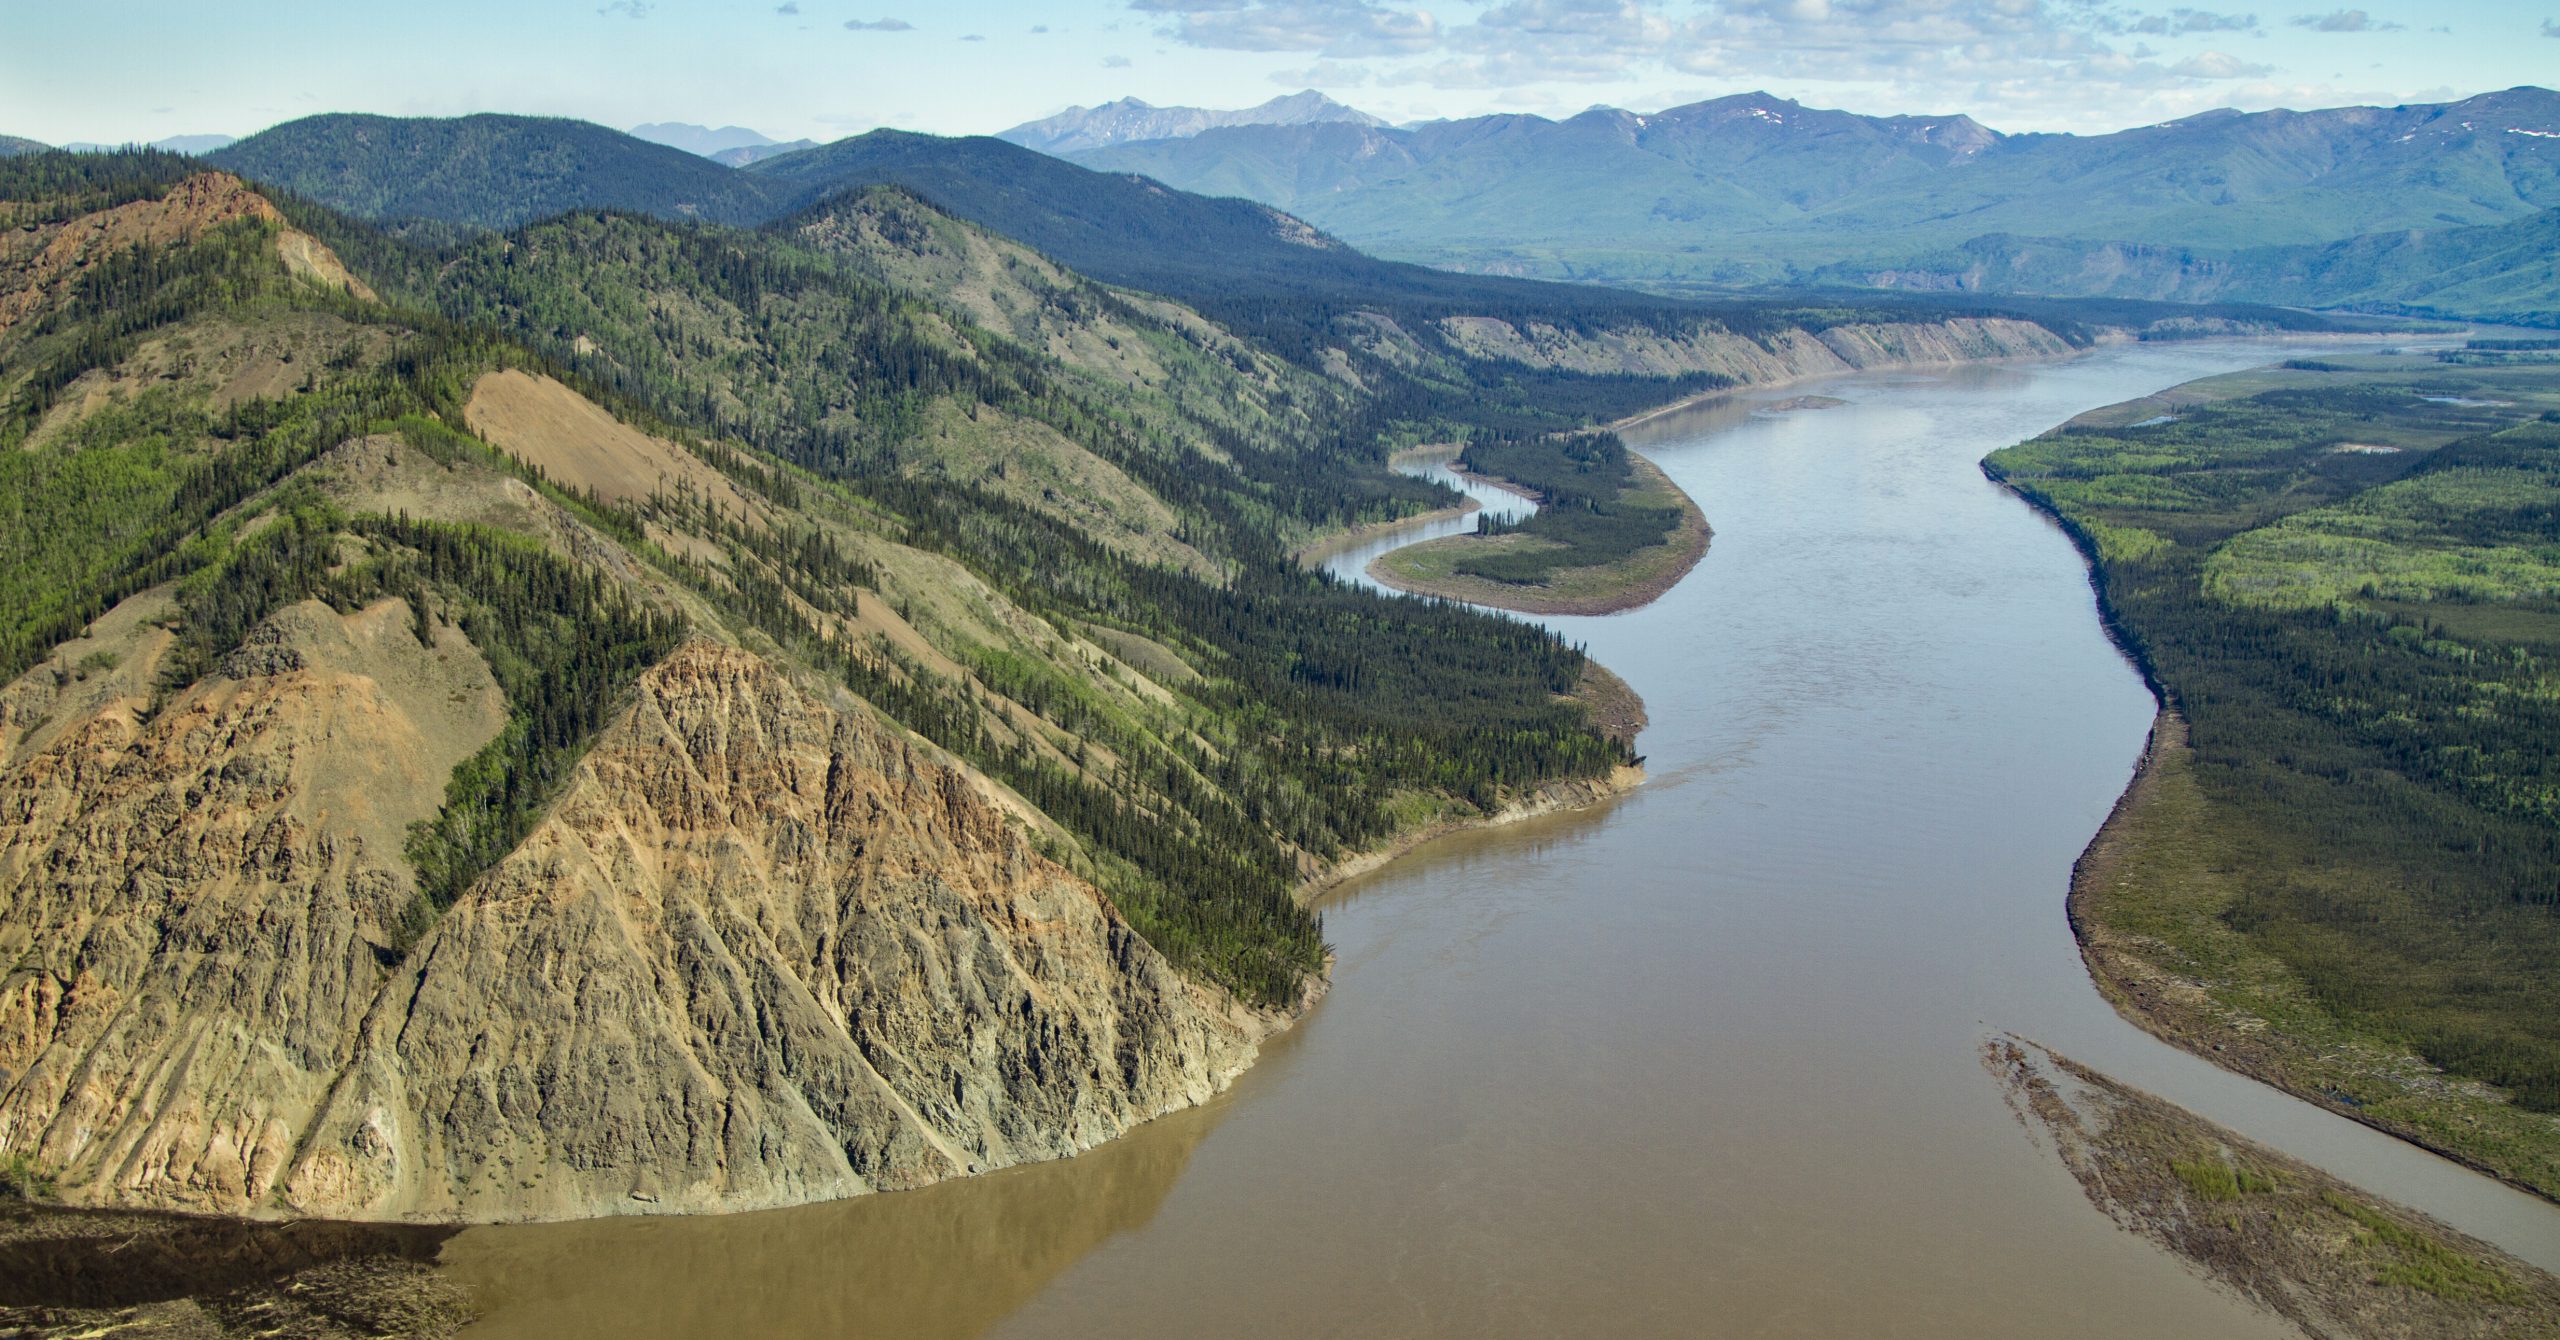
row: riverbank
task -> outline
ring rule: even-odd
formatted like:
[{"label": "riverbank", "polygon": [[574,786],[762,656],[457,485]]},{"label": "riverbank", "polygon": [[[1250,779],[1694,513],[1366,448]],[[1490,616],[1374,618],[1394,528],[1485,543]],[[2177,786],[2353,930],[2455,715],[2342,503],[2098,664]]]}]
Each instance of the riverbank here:
[{"label": "riverbank", "polygon": [[[1483,504],[1471,497],[1462,497],[1460,504],[1393,519],[1365,523],[1324,533],[1292,549],[1289,557],[1301,567],[1317,567],[1338,554],[1385,537],[1463,518],[1482,510]],[[1456,468],[1453,460],[1462,448],[1457,443],[1438,443],[1409,447],[1389,455],[1388,466],[1448,463],[1453,472],[1464,473]]]},{"label": "riverbank", "polygon": [[1372,562],[1367,573],[1379,583],[1407,593],[1453,599],[1530,615],[1599,615],[1642,608],[1672,588],[1705,556],[1713,534],[1700,507],[1651,462],[1632,452],[1627,455],[1634,485],[1623,496],[1635,506],[1677,506],[1681,518],[1665,540],[1614,563],[1556,570],[1550,578],[1534,584],[1508,583],[1454,570],[1465,558],[1508,551],[1545,552],[1563,548],[1532,534],[1456,535],[1396,549]]},{"label": "riverbank", "polygon": [[1604,430],[1618,433],[1688,409],[1726,399],[1854,375],[1928,372],[1981,364],[2043,363],[2067,360],[2087,352],[2065,346],[2058,349],[2034,348],[2027,351],[1964,359],[1891,361],[1860,366],[1817,367],[1760,380],[1745,380],[1703,391],[1611,421]]},{"label": "riverbank", "polygon": [[2560,1279],[2424,1215],[2370,1195],[2310,1165],[2256,1144],[2193,1114],[2022,1039],[2002,1035],[1986,1042],[1982,1055],[2022,1124],[2065,1162],[2091,1203],[2124,1228],[2176,1253],[2218,1283],[2314,1335],[2338,1340],[2560,1336]]},{"label": "riverbank", "polygon": [[[2060,526],[2083,552],[2107,630],[2162,705],[2140,768],[2074,869],[2068,906],[2085,966],[2118,1013],[2165,1042],[2543,1198],[2560,1202],[2560,1114],[2529,1108],[2481,1076],[2536,1083],[2533,1049],[2549,1018],[2535,1003],[2554,930],[2517,892],[2548,887],[2512,820],[2460,797],[2421,792],[2362,731],[2407,721],[2400,749],[2505,758],[2463,734],[2474,717],[2412,714],[2409,701],[2475,701],[2502,692],[2510,644],[2549,642],[2549,617],[2511,599],[2364,601],[2349,620],[2241,598],[2272,571],[2333,581],[2347,606],[2391,563],[2494,532],[2497,514],[2410,500],[2441,477],[2407,463],[2467,437],[2476,480],[2498,479],[2500,421],[2447,418],[2447,408],[2522,419],[2552,387],[2526,378],[2449,391],[2455,372],[2431,361],[2371,359],[2226,374],[2082,414],[2063,429],[1986,459],[1984,472]],[[2318,525],[2365,495],[2394,498],[2432,526],[2326,555],[2337,575],[2302,561],[2230,577],[2232,559],[2284,537],[2326,534]],[[2199,764],[2175,705],[2185,693],[2212,716],[2213,766]],[[2251,488],[2184,505],[2191,479],[2229,485],[2228,460],[2252,459]],[[2314,701],[2287,693],[2308,665],[2349,667]],[[2187,419],[2172,444],[2139,435],[2174,416]],[[2340,448],[2347,441],[2390,443],[2388,454]],[[2423,648],[2397,640],[2424,629]]]},{"label": "riverbank", "polygon": [[2070,924],[2092,978],[2121,1015],[2164,1042],[2544,1198],[2560,1200],[2560,1164],[2552,1155],[2552,1117],[2523,1110],[2489,1087],[2450,1076],[2406,1049],[2345,1027],[2322,1006],[2284,963],[2255,946],[2229,920],[2256,849],[2245,827],[2215,810],[2197,784],[2184,720],[2164,709],[2129,786],[2074,868],[2067,904]]},{"label": "riverbank", "polygon": [[1647,777],[1642,766],[1615,767],[1606,777],[1569,779],[1535,788],[1492,811],[1428,820],[1404,831],[1378,847],[1337,861],[1301,884],[1294,895],[1303,904],[1313,902],[1336,887],[1374,871],[1430,841],[1462,831],[1500,827],[1551,814],[1577,810],[1612,800],[1641,786]]}]

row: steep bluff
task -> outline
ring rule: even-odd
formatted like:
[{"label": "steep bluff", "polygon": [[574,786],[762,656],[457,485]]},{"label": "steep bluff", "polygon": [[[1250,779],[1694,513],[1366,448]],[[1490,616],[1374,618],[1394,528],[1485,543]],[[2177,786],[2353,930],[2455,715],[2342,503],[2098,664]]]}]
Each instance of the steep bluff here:
[{"label": "steep bluff", "polygon": [[1268,1023],[1179,978],[1095,890],[1051,862],[964,776],[846,703],[821,703],[757,657],[710,641],[689,643],[648,673],[537,830],[404,954],[385,942],[410,887],[393,838],[474,736],[451,721],[420,730],[422,714],[460,712],[495,733],[495,699],[467,641],[440,629],[438,681],[413,656],[367,658],[363,645],[410,637],[406,607],[391,601],[349,616],[296,605],[205,681],[151,713],[134,697],[92,693],[57,711],[77,643],[9,691],[25,729],[0,781],[0,919],[13,965],[0,985],[0,1142],[58,1170],[75,1199],[380,1218],[511,1218],[776,1205],[900,1186],[1077,1151],[1218,1089],[1247,1062]]},{"label": "steep bluff", "polygon": [[1450,317],[1440,323],[1443,333],[1458,347],[1475,357],[1503,359],[1539,368],[1598,375],[1625,374],[1655,376],[1709,373],[1731,378],[1736,384],[1762,384],[1838,374],[1891,365],[1934,365],[2017,357],[2053,357],[2072,352],[2067,342],[2040,324],[2010,318],[1964,318],[1902,323],[1856,323],[1837,325],[1815,332],[1792,328],[1759,338],[1711,328],[1683,333],[1661,333],[1640,326],[1580,332],[1535,322],[1517,324],[1491,317]]}]

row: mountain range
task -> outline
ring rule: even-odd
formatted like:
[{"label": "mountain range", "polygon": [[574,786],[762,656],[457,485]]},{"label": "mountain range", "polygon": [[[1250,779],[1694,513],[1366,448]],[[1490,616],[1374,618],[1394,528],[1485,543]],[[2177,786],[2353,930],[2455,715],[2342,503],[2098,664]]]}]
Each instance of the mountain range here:
[{"label": "mountain range", "polygon": [[[1602,107],[1562,120],[1512,114],[1396,127],[1308,91],[1235,112],[1150,107],[1131,98],[1019,126],[998,137],[947,139],[886,130],[823,145],[772,143],[753,130],[659,123],[641,127],[667,144],[580,122],[496,115],[444,119],[326,115],[286,124],[206,155],[211,162],[368,218],[505,228],[569,208],[613,207],[717,223],[763,223],[851,185],[894,181],[1115,282],[1141,282],[1115,264],[1161,271],[1305,273],[1305,248],[1337,245],[1356,267],[1414,261],[1395,286],[1452,289],[1456,273],[1541,279],[1699,296],[1788,288],[2278,304],[2547,325],[2560,303],[2544,244],[2560,201],[2560,95],[2530,86],[2444,104],[2200,115],[2107,135],[2004,134],[1963,115],[1870,117],[1749,93],[1645,115]],[[1110,196],[1101,226],[1071,216]],[[1114,229],[1163,214],[1133,235]]]},{"label": "mountain range", "polygon": [[[2560,95],[2530,86],[2444,104],[2252,113],[2218,111],[2107,135],[2000,134],[1962,115],[1873,117],[1815,108],[1756,92],[1643,115],[1604,107],[1562,120],[1510,114],[1398,128],[1350,123],[1224,126],[1194,135],[1065,151],[1085,166],[1142,174],[1182,189],[1254,199],[1284,209],[1379,254],[1471,270],[1672,288],[1834,282],[2170,297],[2198,290],[2184,270],[2211,269],[2219,291],[2319,304],[2348,301],[2512,316],[2560,307],[2529,267],[2506,279],[2474,275],[2441,294],[2422,264],[2399,264],[2379,287],[2302,249],[2347,244],[2345,255],[2431,255],[2447,246],[2476,258],[2507,250],[2493,237],[2440,241],[2446,230],[2513,225],[2560,204]],[[2161,247],[2192,254],[2192,266],[2112,265],[2105,257]],[[1976,264],[1981,253],[2049,255],[2063,244],[2096,261]]]},{"label": "mountain range", "polygon": [[[238,137],[217,133],[175,135],[154,141],[142,147],[168,152],[191,155],[204,155],[236,143]],[[99,142],[73,141],[56,147],[20,137],[0,135],[0,156],[36,152],[57,147],[70,152],[110,152],[126,146]]]},{"label": "mountain range", "polygon": [[1337,102],[1313,90],[1304,90],[1246,109],[1222,111],[1188,107],[1156,107],[1132,97],[1087,108],[1080,107],[996,133],[996,138],[1048,153],[1068,154],[1131,142],[1188,137],[1216,128],[1251,125],[1292,126],[1315,124],[1345,124],[1381,128],[1387,123]]},{"label": "mountain range", "polygon": [[[852,188],[896,185],[965,220],[1023,242],[1095,279],[1177,297],[1302,359],[1318,359],[1352,312],[1389,312],[1431,341],[1447,317],[1494,316],[1584,331],[1633,323],[1675,332],[1706,322],[1741,331],[1800,321],[1921,319],[1999,313],[2081,331],[2092,308],[2052,308],[1989,295],[1820,296],[1809,301],[1675,299],[1634,290],[1451,271],[1375,258],[1270,205],[1175,190],[1140,175],[1096,171],[990,137],[947,138],[883,129],[735,169],[586,122],[486,114],[454,119],[317,116],[279,126],[212,156],[211,163],[337,210],[405,230],[503,229],[572,209],[618,209],[681,221],[770,226]],[[2136,326],[2180,317],[2166,308],[2111,311],[2100,324]],[[2290,319],[2261,308],[2230,315],[2257,326]]]}]

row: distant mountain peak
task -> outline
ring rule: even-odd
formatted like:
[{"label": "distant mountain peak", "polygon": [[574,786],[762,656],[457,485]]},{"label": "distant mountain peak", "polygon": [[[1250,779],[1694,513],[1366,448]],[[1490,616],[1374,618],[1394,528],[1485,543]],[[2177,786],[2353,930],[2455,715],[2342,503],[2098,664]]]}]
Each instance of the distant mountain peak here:
[{"label": "distant mountain peak", "polygon": [[1000,132],[994,137],[1055,156],[1125,143],[1192,137],[1211,129],[1249,125],[1293,126],[1326,123],[1348,123],[1377,128],[1387,123],[1310,89],[1275,97],[1253,108],[1222,110],[1182,107],[1157,107],[1135,97],[1126,97],[1089,108],[1079,107]]},{"label": "distant mountain peak", "polygon": [[759,149],[776,143],[770,137],[746,127],[730,125],[715,129],[694,123],[662,122],[633,126],[628,133],[636,138],[686,151],[705,157],[716,157],[727,151],[742,149]]}]

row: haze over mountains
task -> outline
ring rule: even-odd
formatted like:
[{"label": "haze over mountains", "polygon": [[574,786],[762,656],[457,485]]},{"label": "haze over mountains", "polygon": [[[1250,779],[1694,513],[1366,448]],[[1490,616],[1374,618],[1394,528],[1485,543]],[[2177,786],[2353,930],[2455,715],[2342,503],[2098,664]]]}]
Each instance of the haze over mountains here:
[{"label": "haze over mountains", "polygon": [[[206,155],[226,166],[368,216],[507,227],[571,207],[607,205],[712,222],[753,223],[816,199],[854,158],[859,181],[899,180],[927,195],[960,188],[918,159],[969,160],[971,181],[997,194],[1094,189],[981,146],[999,140],[1109,175],[1146,177],[1197,195],[1246,199],[1292,216],[1282,231],[1332,235],[1377,256],[1465,272],[1689,292],[1809,287],[2283,304],[2535,323],[2560,321],[2547,211],[2560,206],[2560,94],[2526,86],[2443,104],[2248,113],[2217,111],[2104,135],[2005,134],[1963,114],[1867,116],[1751,92],[1646,114],[1602,106],[1564,120],[1505,114],[1397,127],[1309,90],[1236,111],[1153,106],[1134,98],[1074,109],[976,140],[875,132],[827,146],[776,141],[747,127],[650,122],[627,136],[581,122],[487,115],[440,120],[327,115],[289,123]],[[0,154],[43,147],[9,139]]]},{"label": "haze over mountains", "polygon": [[764,158],[815,146],[815,141],[804,139],[780,142],[746,127],[731,125],[715,129],[692,123],[664,122],[634,126],[629,133],[637,138],[679,149],[737,168]]},{"label": "haze over mountains", "polygon": [[1087,108],[1079,107],[997,133],[997,138],[1047,153],[1070,154],[1125,143],[1194,136],[1211,129],[1246,125],[1295,126],[1330,123],[1382,128],[1387,122],[1337,102],[1314,90],[1302,90],[1243,110],[1221,111],[1189,107],[1155,107],[1133,96]]},{"label": "haze over mountains", "polygon": [[[1143,174],[1183,189],[1251,198],[1291,212],[1379,254],[1472,270],[1669,287],[1806,283],[2140,296],[2241,296],[2313,304],[2346,302],[2520,317],[2560,308],[2528,260],[2536,214],[2560,204],[2560,95],[2530,86],[2439,105],[2245,113],[2222,111],[2100,136],[2004,135],[1961,115],[1869,117],[1748,93],[1646,115],[1602,107],[1562,121],[1508,114],[1398,128],[1346,122],[1212,127],[1187,136],[1063,151],[1085,166]],[[2436,262],[2454,255],[2469,269],[2451,286],[2436,282]],[[2519,232],[2451,235],[2448,230],[2511,225]]]}]

